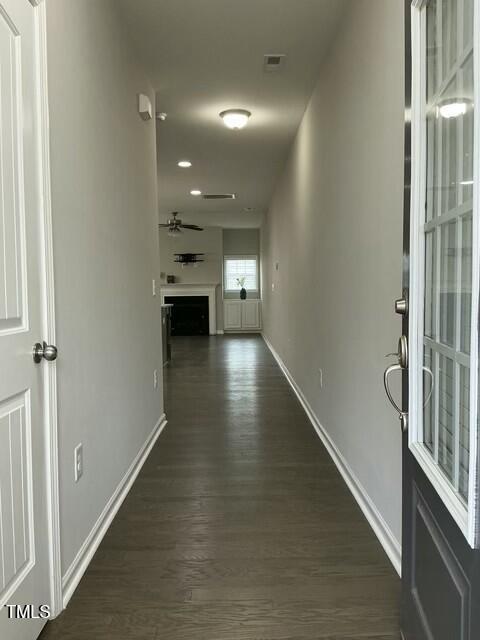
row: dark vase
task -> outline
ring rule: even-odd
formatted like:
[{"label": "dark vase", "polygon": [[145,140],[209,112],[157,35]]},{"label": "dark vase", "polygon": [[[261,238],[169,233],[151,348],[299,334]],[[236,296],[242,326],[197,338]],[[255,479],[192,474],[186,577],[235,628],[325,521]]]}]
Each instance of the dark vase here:
[{"label": "dark vase", "polygon": [[240,299],[245,300],[247,297],[247,293],[246,289],[242,287],[240,291]]}]

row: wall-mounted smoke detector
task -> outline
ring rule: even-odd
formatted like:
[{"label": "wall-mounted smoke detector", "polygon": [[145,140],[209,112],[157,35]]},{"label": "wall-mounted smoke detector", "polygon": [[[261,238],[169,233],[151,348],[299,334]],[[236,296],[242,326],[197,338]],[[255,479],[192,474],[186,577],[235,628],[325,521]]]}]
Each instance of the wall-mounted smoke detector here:
[{"label": "wall-mounted smoke detector", "polygon": [[264,57],[264,71],[269,72],[278,71],[284,68],[286,56],[285,54],[266,54]]},{"label": "wall-mounted smoke detector", "polygon": [[209,193],[211,194],[204,194],[203,193],[202,198],[206,200],[222,200],[224,199],[233,200],[236,198],[236,194],[232,193],[214,194]]}]

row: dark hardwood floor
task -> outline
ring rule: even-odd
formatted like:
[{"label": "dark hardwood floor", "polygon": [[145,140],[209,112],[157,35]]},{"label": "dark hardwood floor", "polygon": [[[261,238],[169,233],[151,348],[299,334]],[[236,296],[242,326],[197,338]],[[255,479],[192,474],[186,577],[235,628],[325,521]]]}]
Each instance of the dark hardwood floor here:
[{"label": "dark hardwood floor", "polygon": [[259,335],[174,339],[172,364],[166,368],[166,410],[169,421],[65,612],[46,627],[41,640],[163,639],[168,640],[398,640],[398,606],[400,582],[381,547],[318,438],[272,356]]}]

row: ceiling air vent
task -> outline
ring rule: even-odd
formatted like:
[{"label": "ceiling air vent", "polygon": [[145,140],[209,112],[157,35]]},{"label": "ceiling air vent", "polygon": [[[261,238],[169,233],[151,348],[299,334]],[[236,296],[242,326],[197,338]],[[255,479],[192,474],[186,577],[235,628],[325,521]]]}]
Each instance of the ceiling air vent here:
[{"label": "ceiling air vent", "polygon": [[285,60],[285,54],[266,54],[264,57],[264,70],[267,72],[277,71],[281,70],[284,66]]},{"label": "ceiling air vent", "polygon": [[201,197],[206,200],[218,200],[227,199],[232,200],[236,198],[236,194],[229,193],[226,194],[205,194]]}]

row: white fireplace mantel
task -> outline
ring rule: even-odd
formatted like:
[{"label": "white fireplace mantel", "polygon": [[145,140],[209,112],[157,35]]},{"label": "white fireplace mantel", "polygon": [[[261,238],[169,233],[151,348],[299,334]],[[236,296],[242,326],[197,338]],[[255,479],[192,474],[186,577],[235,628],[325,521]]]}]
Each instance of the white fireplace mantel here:
[{"label": "white fireplace mantel", "polygon": [[166,284],[161,286],[161,303],[165,304],[165,297],[178,296],[204,296],[208,297],[209,311],[209,335],[216,335],[217,330],[216,323],[216,288],[219,284]]}]

